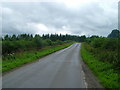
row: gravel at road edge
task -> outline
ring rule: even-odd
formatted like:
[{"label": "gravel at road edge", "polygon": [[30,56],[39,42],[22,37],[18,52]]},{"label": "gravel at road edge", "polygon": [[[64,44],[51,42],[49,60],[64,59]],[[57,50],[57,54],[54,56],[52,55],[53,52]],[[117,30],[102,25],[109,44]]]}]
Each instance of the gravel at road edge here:
[{"label": "gravel at road edge", "polygon": [[89,68],[85,62],[81,60],[82,66],[83,71],[85,76],[85,80],[87,84],[87,88],[104,88],[99,82],[99,81]]}]

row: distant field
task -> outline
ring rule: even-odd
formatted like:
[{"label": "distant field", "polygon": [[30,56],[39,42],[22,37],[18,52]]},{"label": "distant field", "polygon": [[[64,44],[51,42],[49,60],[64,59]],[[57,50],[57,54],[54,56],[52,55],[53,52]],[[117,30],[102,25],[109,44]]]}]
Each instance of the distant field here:
[{"label": "distant field", "polygon": [[2,62],[2,72],[6,72],[17,67],[19,67],[27,63],[32,62],[40,58],[42,58],[42,57],[54,52],[65,48],[71,45],[72,44],[74,43],[73,42],[69,43],[61,45],[51,46],[41,49],[37,51],[38,50],[28,51],[17,53],[16,53],[5,58]]}]

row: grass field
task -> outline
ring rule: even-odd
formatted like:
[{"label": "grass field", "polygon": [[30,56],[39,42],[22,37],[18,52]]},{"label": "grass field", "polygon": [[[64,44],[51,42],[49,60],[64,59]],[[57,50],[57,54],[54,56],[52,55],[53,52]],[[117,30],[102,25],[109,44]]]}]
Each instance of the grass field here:
[{"label": "grass field", "polygon": [[32,51],[27,51],[19,53],[16,53],[13,55],[6,57],[5,60],[2,60],[2,72],[6,72],[10,70],[23,65],[24,64],[35,61],[36,60],[42,58],[42,57],[54,52],[65,48],[71,45],[72,44],[74,43],[72,42],[73,43],[69,43],[61,45],[60,45],[49,47],[47,47],[37,51],[36,50]]},{"label": "grass field", "polygon": [[82,43],[81,52],[82,57],[84,61],[93,72],[97,77],[100,83],[106,88],[120,88],[120,82],[118,82],[118,81],[120,77],[120,75],[117,73],[116,72],[112,67],[113,67],[112,64],[105,62],[103,62],[99,60],[95,57],[94,58],[93,54],[86,50],[84,43]]}]

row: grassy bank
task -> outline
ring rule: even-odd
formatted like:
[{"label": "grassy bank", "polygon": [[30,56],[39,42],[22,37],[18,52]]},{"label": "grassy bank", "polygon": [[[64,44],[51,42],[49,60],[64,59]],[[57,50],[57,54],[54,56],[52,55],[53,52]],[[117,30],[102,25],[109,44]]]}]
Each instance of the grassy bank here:
[{"label": "grassy bank", "polygon": [[5,58],[2,62],[2,72],[5,72],[10,71],[10,70],[23,65],[27,63],[32,62],[40,58],[42,58],[42,57],[54,52],[65,48],[71,45],[72,44],[74,43],[72,42],[73,43],[68,43],[66,44],[54,46],[48,47],[38,50],[28,51],[17,53],[16,53]]},{"label": "grassy bank", "polygon": [[107,62],[104,62],[97,59],[99,58],[97,58],[90,52],[85,48],[90,46],[86,46],[86,44],[84,43],[82,43],[81,52],[82,57],[84,61],[89,67],[97,77],[100,83],[106,88],[120,88],[120,84],[118,80],[119,80],[120,75],[118,73],[114,68],[113,70],[113,65]]}]

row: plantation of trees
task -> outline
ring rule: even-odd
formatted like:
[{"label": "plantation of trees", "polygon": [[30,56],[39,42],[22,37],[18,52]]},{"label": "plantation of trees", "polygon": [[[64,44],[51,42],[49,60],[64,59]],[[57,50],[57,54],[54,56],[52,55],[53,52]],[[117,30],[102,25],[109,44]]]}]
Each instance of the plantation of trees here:
[{"label": "plantation of trees", "polygon": [[13,36],[5,35],[2,39],[2,54],[3,56],[8,54],[13,53],[20,51],[25,51],[31,49],[40,49],[44,47],[49,46],[59,45],[72,41],[76,41],[81,42],[85,41],[86,37],[85,36],[81,36],[67,35],[68,34],[64,35],[53,34],[49,35],[49,34],[44,35],[44,34],[41,36],[37,34],[35,36],[27,34],[22,34],[20,35],[11,35]]}]

